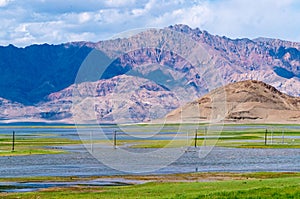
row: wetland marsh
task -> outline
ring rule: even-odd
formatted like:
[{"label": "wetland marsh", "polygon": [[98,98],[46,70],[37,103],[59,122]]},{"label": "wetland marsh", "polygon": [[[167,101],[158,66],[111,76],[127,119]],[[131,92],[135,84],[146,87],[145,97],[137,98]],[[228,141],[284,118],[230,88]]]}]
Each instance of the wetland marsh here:
[{"label": "wetland marsh", "polygon": [[[140,125],[119,127],[114,125],[101,126],[102,133],[97,133],[100,128],[93,126],[81,126],[78,132],[75,126],[64,125],[60,126],[55,125],[51,126],[36,125],[26,126],[9,126],[0,126],[0,178],[2,182],[0,192],[10,192],[9,186],[17,184],[6,184],[14,180],[20,186],[18,179],[28,180],[34,178],[46,179],[59,178],[75,178],[80,180],[76,183],[72,182],[69,186],[60,186],[64,183],[48,182],[43,186],[43,179],[33,187],[24,186],[22,190],[17,188],[17,192],[37,191],[43,187],[47,189],[54,189],[59,196],[61,189],[72,190],[76,187],[84,187],[84,191],[91,189],[98,192],[99,190],[113,193],[115,189],[131,190],[123,180],[113,182],[99,181],[89,184],[81,181],[85,178],[109,176],[127,176],[127,173],[110,168],[94,157],[89,147],[93,147],[97,150],[97,146],[113,148],[114,132],[117,132],[116,149],[128,150],[135,153],[144,153],[164,147],[177,147],[185,150],[182,156],[169,165],[153,172],[145,173],[146,177],[150,175],[164,175],[195,172],[199,175],[207,172],[211,173],[220,172],[224,173],[232,172],[241,174],[252,172],[295,172],[299,180],[300,164],[300,125],[225,125],[219,134],[212,131],[206,132],[207,126],[203,125],[186,125],[179,128],[177,125],[166,125],[162,128],[155,126],[146,126]],[[204,150],[211,143],[216,143],[206,157],[199,158],[199,150]],[[11,131],[15,131],[15,151],[11,151],[12,137]],[[171,185],[167,182],[161,185],[167,187],[185,187],[184,183]],[[134,185],[146,190],[148,186],[155,189],[155,184],[150,184],[144,185]],[[124,188],[98,188],[111,185],[126,185]],[[196,130],[197,128],[197,148],[194,147]],[[269,130],[265,141],[265,129]],[[94,183],[94,188],[86,188]],[[173,145],[168,145],[171,140]],[[291,181],[296,181],[292,177]],[[158,128],[160,132],[156,133]],[[197,185],[193,183],[192,187]]]}]

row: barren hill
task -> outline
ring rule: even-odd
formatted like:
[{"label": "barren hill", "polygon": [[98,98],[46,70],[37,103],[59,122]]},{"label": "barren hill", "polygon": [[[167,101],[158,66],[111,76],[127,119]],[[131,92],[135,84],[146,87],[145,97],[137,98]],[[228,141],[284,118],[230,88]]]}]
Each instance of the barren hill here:
[{"label": "barren hill", "polygon": [[293,97],[282,93],[273,87],[261,81],[247,80],[246,81],[236,82],[214,90],[199,99],[187,104],[184,106],[169,113],[166,117],[168,121],[180,121],[191,122],[199,121],[205,122],[216,119],[220,121],[228,122],[253,123],[300,123],[300,97]]}]

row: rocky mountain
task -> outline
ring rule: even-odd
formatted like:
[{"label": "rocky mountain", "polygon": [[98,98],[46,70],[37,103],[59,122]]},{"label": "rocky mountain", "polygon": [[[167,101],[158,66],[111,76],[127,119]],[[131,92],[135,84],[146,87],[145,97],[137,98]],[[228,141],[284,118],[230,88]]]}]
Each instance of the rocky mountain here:
[{"label": "rocky mountain", "polygon": [[[229,83],[239,81],[250,79],[263,81],[274,86],[281,91],[293,96],[300,96],[300,86],[299,82],[300,74],[300,43],[296,42],[283,41],[278,39],[274,39],[260,38],[252,40],[248,39],[237,39],[233,40],[229,38],[212,35],[205,31],[201,31],[197,28],[193,29],[185,25],[174,25],[159,31],[155,30],[150,30],[128,38],[110,41],[104,41],[96,43],[86,43],[87,46],[101,50],[111,57],[117,57],[121,55],[117,52],[127,52],[131,49],[139,49],[147,39],[151,38],[151,41],[145,43],[149,46],[155,46],[150,54],[155,54],[155,48],[172,50],[186,59],[190,58],[189,54],[196,51],[200,57],[202,52],[197,52],[193,45],[200,45],[202,49],[208,54],[204,59],[214,59],[214,66],[210,69],[217,71],[223,79],[225,83]],[[131,56],[125,63],[128,68],[133,68]],[[194,83],[197,88],[201,87],[198,81]],[[124,70],[119,72],[123,74]],[[195,76],[197,74],[190,74]]]},{"label": "rocky mountain", "polygon": [[34,45],[23,48],[18,48],[12,45],[4,47],[0,47],[0,97],[26,105],[33,105],[43,100],[48,95],[53,92],[56,92],[65,88],[73,84],[78,70],[81,64],[85,58],[92,49],[82,46],[84,47],[69,46],[64,44],[60,45],[52,45],[45,44],[41,45]]},{"label": "rocky mountain", "polygon": [[3,112],[0,118],[9,120],[15,118],[32,120],[63,121],[71,122],[76,117],[85,121],[94,120],[101,122],[125,122],[129,120],[133,122],[147,121],[161,117],[170,111],[188,102],[196,99],[216,88],[234,82],[246,80],[259,80],[271,85],[282,92],[294,96],[300,96],[300,43],[272,39],[260,38],[252,40],[248,39],[234,39],[212,35],[205,31],[191,28],[185,25],[175,25],[162,29],[151,29],[126,37],[94,43],[90,42],[76,42],[57,45],[34,45],[23,48],[18,48],[11,45],[4,47],[0,47],[0,95],[2,102],[1,108]]},{"label": "rocky mountain", "polygon": [[[162,117],[172,110],[181,105],[179,100],[172,91],[167,90],[161,86],[147,79],[124,75],[120,75],[107,80],[101,80],[94,82],[87,82],[76,85],[73,85],[61,91],[48,96],[49,102],[42,104],[46,109],[52,110],[51,119],[48,115],[44,115],[45,119],[50,119],[54,120],[61,119],[61,115],[67,113],[72,113],[77,122],[88,123],[91,121],[99,121],[103,123],[108,123],[112,121],[117,122],[132,122],[149,121],[154,118],[160,118]],[[57,106],[57,110],[53,110],[53,106]]]},{"label": "rocky mountain", "polygon": [[247,81],[236,82],[214,90],[200,98],[181,107],[169,113],[166,117],[168,122],[177,122],[181,121],[188,122],[207,122],[213,120],[217,122],[224,122],[229,123],[233,122],[244,123],[300,123],[300,97],[293,97],[285,94],[279,91],[275,88],[263,82],[254,80],[245,80]]}]

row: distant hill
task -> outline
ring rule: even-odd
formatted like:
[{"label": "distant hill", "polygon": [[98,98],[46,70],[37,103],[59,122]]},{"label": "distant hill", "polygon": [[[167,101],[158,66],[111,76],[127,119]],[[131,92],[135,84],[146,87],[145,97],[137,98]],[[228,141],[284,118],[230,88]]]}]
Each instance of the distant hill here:
[{"label": "distant hill", "polygon": [[247,81],[236,82],[214,90],[202,97],[179,108],[166,115],[167,121],[174,122],[178,121],[191,122],[207,122],[212,119],[216,119],[216,115],[220,113],[223,114],[221,119],[225,122],[251,123],[300,123],[300,98],[286,95],[264,82],[252,80],[245,80]]}]

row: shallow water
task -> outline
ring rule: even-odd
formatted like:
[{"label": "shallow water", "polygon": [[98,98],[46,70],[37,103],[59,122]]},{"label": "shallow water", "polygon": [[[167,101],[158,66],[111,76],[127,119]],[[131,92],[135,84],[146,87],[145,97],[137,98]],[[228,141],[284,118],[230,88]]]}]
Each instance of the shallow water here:
[{"label": "shallow water", "polygon": [[[212,171],[235,172],[266,171],[300,171],[300,149],[250,149],[228,148],[215,147],[205,158],[199,158],[198,152],[192,148],[176,161],[170,165],[157,171],[151,172],[153,174],[165,174],[170,173],[193,172],[197,171],[202,172]],[[6,157],[0,157],[0,178],[11,177],[49,176],[97,176],[123,174],[123,172],[117,171],[106,166],[96,159],[82,147],[78,146],[75,149],[69,148],[71,153],[67,154],[45,155],[18,156]],[[148,149],[130,149],[138,153],[143,152],[147,152]]]},{"label": "shallow water", "polygon": [[81,186],[124,186],[139,183],[141,182],[135,182],[123,180],[118,180],[114,181],[110,180],[92,180],[88,181],[84,181],[66,182],[4,182],[0,183],[0,192],[5,192],[9,193],[16,192],[30,192],[37,191],[41,189],[43,189],[55,187],[60,187]]},{"label": "shallow water", "polygon": [[[168,166],[156,171],[151,172],[151,174],[165,174],[169,173],[218,171],[231,172],[268,171],[300,171],[300,149],[257,149],[227,148],[215,147],[205,158],[199,158],[198,150],[192,148],[185,153],[177,160]],[[67,154],[46,155],[14,156],[0,157],[0,178],[11,177],[54,176],[97,176],[123,174],[125,173],[110,168],[96,159],[81,145],[76,145],[72,146],[58,146],[60,148],[71,152]],[[6,135],[14,130],[17,136],[34,136],[38,137],[42,135],[47,137],[60,138],[65,138],[77,140],[81,138],[89,140],[92,132],[97,132],[95,128],[88,128],[82,129],[80,138],[75,128],[28,128],[20,127],[15,129],[11,128],[0,128],[0,135]],[[158,139],[167,139],[172,138],[172,134],[177,131],[175,127],[164,128],[165,132],[158,135]],[[263,128],[266,126],[252,126],[225,126],[226,130],[239,130],[245,128]],[[103,130],[111,140],[116,126],[106,126]],[[146,153],[154,149],[129,149],[135,153]],[[134,134],[143,132],[130,127],[121,127],[129,132],[135,130]],[[119,132],[118,139],[126,138],[126,133]],[[294,129],[299,126],[284,126],[284,128],[289,128]],[[97,137],[95,133],[92,139],[101,139],[101,137]],[[194,126],[187,128],[193,131]],[[151,132],[151,127],[146,129]],[[298,139],[298,135],[295,139]]]}]

